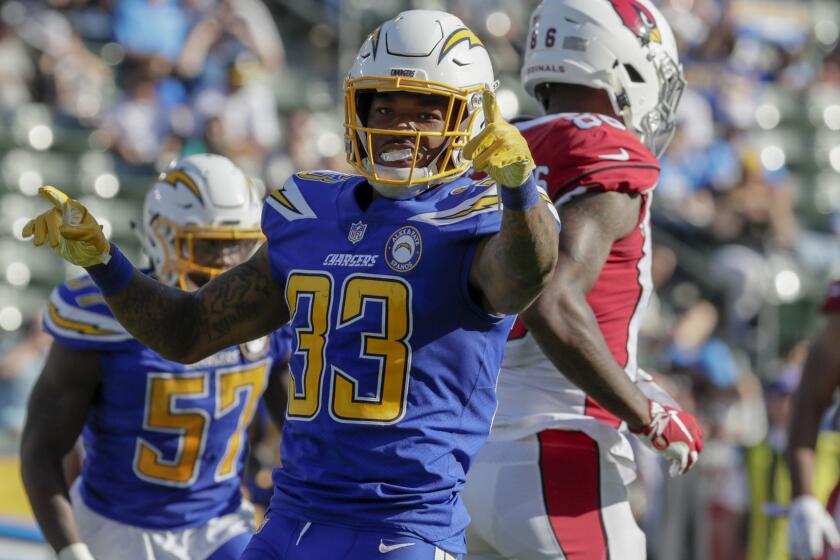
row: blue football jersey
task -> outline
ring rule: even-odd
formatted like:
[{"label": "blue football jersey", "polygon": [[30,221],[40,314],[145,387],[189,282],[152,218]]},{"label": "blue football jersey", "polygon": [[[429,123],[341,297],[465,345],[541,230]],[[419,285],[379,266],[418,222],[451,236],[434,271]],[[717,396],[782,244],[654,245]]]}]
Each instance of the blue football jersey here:
[{"label": "blue football jersey", "polygon": [[71,348],[98,352],[104,376],[82,433],[86,455],[82,473],[81,495],[87,506],[100,514],[123,523],[151,529],[173,529],[202,526],[215,517],[237,510],[241,501],[240,482],[247,443],[245,431],[256,410],[267,383],[273,362],[287,358],[290,348],[290,332],[287,328],[264,338],[225,350],[189,366],[166,360],[130,336],[114,318],[94,282],[87,275],[58,286],[51,295],[44,320],[45,327],[58,343]]},{"label": "blue football jersey", "polygon": [[266,200],[262,228],[268,240],[272,276],[285,289],[293,331],[292,378],[282,444],[283,467],[276,470],[272,508],[297,518],[348,527],[404,532],[463,553],[463,530],[470,520],[459,496],[470,462],[487,437],[496,406],[495,387],[503,349],[513,318],[489,315],[472,299],[467,280],[478,240],[501,229],[501,217],[495,183],[462,178],[407,200],[375,199],[365,211],[360,208],[354,191],[365,186],[363,177],[320,171],[296,174]]}]

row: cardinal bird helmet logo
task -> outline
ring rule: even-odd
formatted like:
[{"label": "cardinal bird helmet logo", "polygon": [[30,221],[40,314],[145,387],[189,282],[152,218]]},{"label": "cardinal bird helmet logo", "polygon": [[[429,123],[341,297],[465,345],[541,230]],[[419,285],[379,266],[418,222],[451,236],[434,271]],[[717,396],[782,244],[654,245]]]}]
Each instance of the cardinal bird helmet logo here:
[{"label": "cardinal bird helmet logo", "polygon": [[636,0],[609,0],[615,10],[626,26],[644,42],[651,42],[662,43],[661,33],[654,16],[650,10],[640,2]]}]

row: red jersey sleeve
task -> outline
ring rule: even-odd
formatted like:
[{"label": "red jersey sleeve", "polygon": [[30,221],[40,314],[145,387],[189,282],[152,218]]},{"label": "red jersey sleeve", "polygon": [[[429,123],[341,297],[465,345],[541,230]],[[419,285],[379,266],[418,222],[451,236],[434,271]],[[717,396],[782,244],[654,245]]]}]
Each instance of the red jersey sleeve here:
[{"label": "red jersey sleeve", "polygon": [[538,181],[544,186],[553,200],[561,203],[574,195],[595,190],[634,193],[644,193],[654,188],[659,178],[660,167],[657,159],[641,142],[636,135],[631,132],[617,119],[604,115],[588,113],[562,113],[547,116],[516,124],[528,142],[537,167],[536,172]]},{"label": "red jersey sleeve", "polygon": [[840,280],[836,280],[830,287],[827,297],[822,307],[823,313],[836,313],[840,312]]}]

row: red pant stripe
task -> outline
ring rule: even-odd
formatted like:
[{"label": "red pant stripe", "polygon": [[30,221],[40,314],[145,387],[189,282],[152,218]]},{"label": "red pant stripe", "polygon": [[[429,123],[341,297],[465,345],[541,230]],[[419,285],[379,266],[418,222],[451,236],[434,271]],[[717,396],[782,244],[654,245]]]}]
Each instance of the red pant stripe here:
[{"label": "red pant stripe", "polygon": [[609,560],[609,555],[605,530],[601,514],[600,483],[600,457],[597,443],[582,432],[547,430],[538,434],[540,446],[540,466],[545,504],[554,534],[567,560]]}]

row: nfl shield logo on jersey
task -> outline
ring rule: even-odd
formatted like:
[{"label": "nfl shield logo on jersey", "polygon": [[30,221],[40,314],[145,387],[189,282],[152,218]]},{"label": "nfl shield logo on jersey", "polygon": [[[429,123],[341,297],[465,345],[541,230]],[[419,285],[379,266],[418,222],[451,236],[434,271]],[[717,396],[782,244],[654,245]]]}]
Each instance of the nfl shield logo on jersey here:
[{"label": "nfl shield logo on jersey", "polygon": [[351,224],[348,236],[348,240],[352,243],[355,244],[361,241],[364,236],[367,226],[368,225],[360,221]]}]

